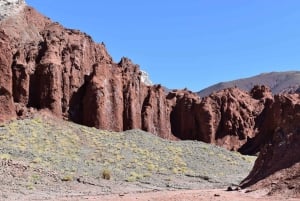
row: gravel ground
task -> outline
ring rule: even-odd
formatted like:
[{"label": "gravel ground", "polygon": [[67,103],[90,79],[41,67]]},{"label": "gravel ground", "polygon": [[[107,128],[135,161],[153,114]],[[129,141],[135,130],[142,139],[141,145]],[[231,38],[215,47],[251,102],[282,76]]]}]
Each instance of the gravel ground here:
[{"label": "gravel ground", "polygon": [[141,192],[160,190],[223,188],[232,185],[236,185],[247,176],[253,165],[255,157],[245,156],[235,152],[231,152],[216,146],[194,141],[168,141],[157,137],[149,133],[138,130],[133,130],[117,133],[82,126],[64,121],[57,121],[51,117],[36,116],[35,118],[15,121],[0,126],[0,179],[1,197],[7,199],[17,199],[26,196],[40,197],[45,199],[63,195],[67,196],[78,195],[100,195],[116,193]]}]

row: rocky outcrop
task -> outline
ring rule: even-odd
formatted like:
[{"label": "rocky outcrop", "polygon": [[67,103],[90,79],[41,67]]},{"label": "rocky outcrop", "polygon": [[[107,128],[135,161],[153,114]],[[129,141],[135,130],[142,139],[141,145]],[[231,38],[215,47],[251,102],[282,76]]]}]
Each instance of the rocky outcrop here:
[{"label": "rocky outcrop", "polygon": [[197,120],[199,108],[201,100],[197,95],[190,92],[186,90],[174,90],[168,94],[166,98],[169,102],[171,111],[170,116],[171,130],[174,135],[180,139],[185,140],[199,140],[198,131],[199,133],[199,125]]},{"label": "rocky outcrop", "polygon": [[254,98],[249,94],[237,88],[230,88],[211,95],[203,100],[203,113],[208,114],[211,118],[209,125],[211,133],[211,139],[213,143],[217,144],[232,150],[236,150],[240,148],[246,142],[248,138],[253,138],[256,134],[256,119],[260,114],[264,107],[264,101],[258,100]]},{"label": "rocky outcrop", "polygon": [[291,194],[300,196],[300,151],[300,128],[299,124],[300,120],[300,94],[294,94],[292,95],[285,95],[275,96],[274,101],[267,109],[265,121],[262,124],[261,129],[257,136],[260,140],[260,144],[265,144],[261,151],[252,171],[246,179],[241,184],[241,188],[250,187],[254,189],[258,189],[267,188],[270,193],[280,193]]},{"label": "rocky outcrop", "polygon": [[165,98],[165,93],[163,89],[160,85],[148,86],[144,85],[141,79],[141,73],[137,65],[134,65],[128,58],[122,58],[119,64],[108,64],[94,65],[94,70],[83,90],[85,91],[82,104],[82,110],[83,124],[99,128],[119,131],[139,128],[164,138],[171,139],[175,137],[170,133],[169,119],[169,111],[168,104]]},{"label": "rocky outcrop", "polygon": [[4,119],[7,118],[11,118],[15,116],[14,110],[14,106],[12,96],[11,85],[12,87],[12,75],[11,68],[12,58],[10,52],[11,52],[11,48],[8,41],[7,37],[3,31],[0,31],[0,76],[0,101],[1,105],[0,110],[0,121],[6,120]]},{"label": "rocky outcrop", "polygon": [[257,126],[261,117],[265,105],[268,100],[272,101],[272,96],[269,88],[262,86],[255,86],[250,94],[237,88],[233,88],[222,90],[207,97],[201,99],[195,94],[188,91],[173,91],[168,94],[167,98],[171,103],[172,108],[170,116],[172,133],[177,137],[181,139],[198,140],[218,145],[231,150],[238,150],[250,139],[255,137],[259,129]]},{"label": "rocky outcrop", "polygon": [[[9,65],[12,76],[12,94],[14,102],[23,104],[25,106],[41,109],[48,109],[58,116],[69,116],[73,118],[73,112],[78,106],[79,98],[76,102],[76,96],[78,91],[85,82],[85,77],[91,73],[93,65],[98,62],[113,62],[107,53],[103,44],[95,44],[90,37],[78,31],[65,29],[57,23],[53,23],[41,16],[30,8],[26,8],[22,14],[21,27],[5,28],[4,31],[8,32],[12,32],[16,30],[19,35],[12,34],[7,36],[11,39],[10,46],[14,47],[11,52],[12,63]],[[32,27],[28,31],[26,27]],[[28,35],[28,38],[22,35]],[[22,37],[19,41],[18,37]]]},{"label": "rocky outcrop", "polygon": [[129,59],[123,57],[119,63],[115,63],[107,52],[104,44],[97,44],[88,35],[76,30],[66,29],[59,24],[53,22],[41,15],[32,8],[27,7],[17,15],[15,15],[0,22],[1,55],[1,73],[0,82],[1,120],[8,119],[17,115],[23,115],[27,108],[45,109],[60,118],[65,118],[81,124],[98,128],[119,131],[137,128],[143,129],[165,138],[174,139],[170,127],[169,119],[170,113],[164,90],[161,86],[157,85],[152,86],[145,83],[145,73],[140,70],[138,65],[133,64]]},{"label": "rocky outcrop", "polygon": [[171,111],[169,102],[166,98],[165,92],[164,88],[160,85],[156,85],[148,87],[147,96],[145,100],[144,100],[142,112],[142,129],[148,131],[166,139],[176,140],[177,138],[173,134],[171,131],[170,116]]}]

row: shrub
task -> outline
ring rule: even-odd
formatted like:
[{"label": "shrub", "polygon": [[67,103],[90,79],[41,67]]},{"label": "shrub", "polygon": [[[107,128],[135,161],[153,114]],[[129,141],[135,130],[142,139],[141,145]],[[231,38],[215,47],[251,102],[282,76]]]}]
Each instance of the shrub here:
[{"label": "shrub", "polygon": [[61,180],[65,182],[72,181],[73,180],[73,176],[71,175],[68,175],[64,176]]},{"label": "shrub", "polygon": [[139,174],[138,174],[134,172],[131,172],[130,175],[126,180],[128,182],[135,182],[137,180],[142,178],[144,176]]},{"label": "shrub", "polygon": [[102,171],[102,178],[106,180],[110,180],[111,178],[111,172],[107,169],[106,169]]},{"label": "shrub", "polygon": [[10,160],[11,159],[11,155],[9,154],[0,154],[0,159],[5,160]]}]

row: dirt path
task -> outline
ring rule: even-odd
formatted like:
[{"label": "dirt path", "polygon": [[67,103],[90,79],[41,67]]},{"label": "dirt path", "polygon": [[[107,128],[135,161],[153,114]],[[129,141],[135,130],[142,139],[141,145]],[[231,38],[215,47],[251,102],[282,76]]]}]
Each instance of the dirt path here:
[{"label": "dirt path", "polygon": [[230,192],[219,189],[212,190],[195,190],[173,191],[169,191],[147,192],[138,193],[120,194],[99,196],[95,196],[89,197],[90,196],[80,197],[71,197],[59,199],[61,201],[78,201],[82,200],[95,201],[135,201],[133,200],[142,201],[201,201],[257,201],[255,200],[262,201],[278,201],[282,200],[289,201],[299,201],[300,198],[296,198],[274,197],[275,196],[270,197],[264,196],[263,192],[250,193],[238,192],[236,191]]}]

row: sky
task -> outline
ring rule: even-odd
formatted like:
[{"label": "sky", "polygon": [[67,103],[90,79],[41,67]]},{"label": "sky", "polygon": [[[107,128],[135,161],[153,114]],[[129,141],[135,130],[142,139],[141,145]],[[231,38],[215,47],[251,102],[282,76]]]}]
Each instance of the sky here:
[{"label": "sky", "polygon": [[193,91],[197,91],[214,84],[221,82],[248,77],[267,72],[300,70],[300,0],[294,0],[170,0],[153,0],[149,1],[135,0],[88,0],[84,1],[64,0],[26,0],[26,3],[52,19],[68,28],[78,29],[92,36],[95,42],[104,42],[114,61],[118,63],[122,56],[130,58],[134,63],[139,64],[141,69],[148,72],[153,83],[159,83],[171,89],[175,88],[179,89],[187,88]]}]

